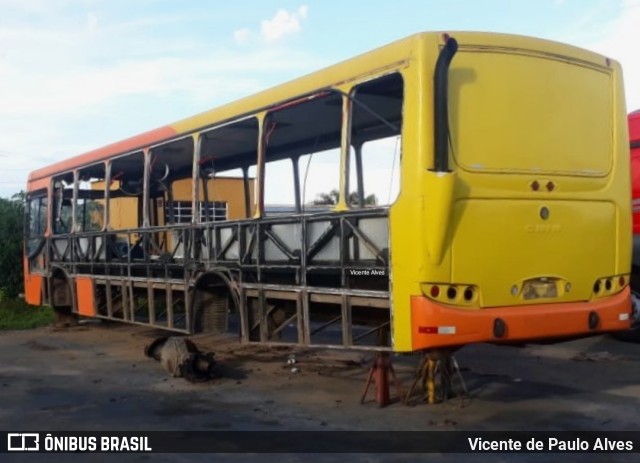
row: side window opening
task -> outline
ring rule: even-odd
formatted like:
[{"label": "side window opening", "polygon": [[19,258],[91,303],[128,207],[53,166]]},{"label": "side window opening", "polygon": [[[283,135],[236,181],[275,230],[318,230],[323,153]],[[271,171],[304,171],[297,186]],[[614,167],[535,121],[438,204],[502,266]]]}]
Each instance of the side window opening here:
[{"label": "side window opening", "polygon": [[316,212],[329,210],[338,203],[339,197],[340,160],[341,154],[339,148],[337,148],[301,156],[298,167],[301,184],[301,190],[303,209],[307,212]]},{"label": "side window opening", "polygon": [[192,212],[191,214],[193,191],[193,165],[194,147],[192,138],[188,137],[151,149],[149,180],[150,222],[152,226],[173,225],[178,224],[191,223]]},{"label": "side window opening", "polygon": [[196,202],[199,222],[210,222],[220,220],[238,220],[252,217],[255,211],[255,185],[259,128],[257,118],[251,117],[220,127],[202,133],[199,169],[198,197]]},{"label": "side window opening", "polygon": [[79,232],[88,231],[99,231],[104,229],[105,221],[105,189],[106,169],[104,164],[97,164],[78,171],[78,187],[76,207],[75,230]]},{"label": "side window opening", "polygon": [[37,237],[44,236],[46,230],[47,208],[47,194],[46,190],[42,190],[29,194],[27,206],[27,216],[26,233],[28,237]]},{"label": "side window opening", "polygon": [[[40,252],[44,244],[44,236],[46,232],[48,199],[46,190],[39,190],[28,195],[26,213],[25,234],[26,254],[29,259],[36,257]],[[34,268],[33,261],[29,265]],[[39,269],[41,266],[36,265]]]},{"label": "side window opening", "polygon": [[352,111],[349,190],[349,202],[351,207],[387,206],[393,203],[399,194],[400,180],[403,89],[402,75],[395,73],[356,86],[352,92]]},{"label": "side window opening", "polygon": [[336,92],[325,92],[288,105],[281,109],[276,109],[269,113],[265,123],[265,136],[266,142],[264,199],[266,216],[273,215],[331,209],[336,202],[328,199],[338,195],[340,174],[340,153],[342,118],[342,96]]},{"label": "side window opening", "polygon": [[[298,212],[299,202],[296,198],[294,171],[294,160],[290,158],[286,158],[266,163],[265,168],[265,178],[270,178],[265,184],[264,202],[266,215],[283,215]],[[278,181],[270,180],[273,179]]]},{"label": "side window opening", "polygon": [[144,218],[144,174],[145,164],[144,153],[140,151],[114,159],[110,165],[110,181],[108,187],[107,213],[108,219],[107,229],[119,232],[111,235],[112,258],[119,259],[140,259],[144,257],[142,247],[142,236],[135,232],[124,232],[124,230],[136,229],[143,226]]},{"label": "side window opening", "polygon": [[73,204],[74,174],[70,172],[53,178],[53,203],[52,226],[53,234],[57,235],[71,233],[73,224]]},{"label": "side window opening", "polygon": [[109,190],[110,188],[108,205],[109,211],[109,227],[114,230],[134,229],[142,226],[143,220],[144,174],[144,155],[141,151],[112,160]]},{"label": "side window opening", "polygon": [[[235,168],[216,172],[203,182],[207,185],[206,195],[203,188],[202,197],[206,196],[209,200],[200,202],[198,211],[200,222],[206,222],[243,219],[252,217],[255,210],[255,198],[256,164],[245,168]],[[247,177],[245,185],[245,169]]]}]

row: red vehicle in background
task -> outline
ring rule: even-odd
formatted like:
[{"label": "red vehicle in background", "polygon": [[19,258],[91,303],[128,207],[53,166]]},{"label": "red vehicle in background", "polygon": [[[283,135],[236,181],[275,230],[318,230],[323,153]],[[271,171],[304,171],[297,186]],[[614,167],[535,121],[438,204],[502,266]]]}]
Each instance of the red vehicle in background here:
[{"label": "red vehicle in background", "polygon": [[634,316],[634,322],[632,332],[622,333],[623,338],[629,337],[634,339],[640,341],[640,109],[629,114],[629,130],[631,157],[632,189],[633,205],[633,267],[631,277],[631,281]]},{"label": "red vehicle in background", "polygon": [[637,259],[640,250],[637,245],[640,240],[640,109],[629,114],[629,130],[631,154],[632,185],[633,199],[633,221],[634,243],[634,266],[640,267],[640,259]]}]

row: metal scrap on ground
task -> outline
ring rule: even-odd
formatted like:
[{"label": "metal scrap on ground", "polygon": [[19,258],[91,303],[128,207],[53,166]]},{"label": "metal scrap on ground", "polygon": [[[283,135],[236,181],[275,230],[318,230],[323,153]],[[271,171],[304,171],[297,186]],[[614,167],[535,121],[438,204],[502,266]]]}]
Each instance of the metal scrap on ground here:
[{"label": "metal scrap on ground", "polygon": [[182,377],[191,382],[205,381],[211,379],[214,375],[213,368],[216,363],[212,352],[202,353],[195,344],[187,338],[181,337],[160,337],[151,342],[145,349],[145,355],[160,362],[164,369],[168,371],[173,377]]}]

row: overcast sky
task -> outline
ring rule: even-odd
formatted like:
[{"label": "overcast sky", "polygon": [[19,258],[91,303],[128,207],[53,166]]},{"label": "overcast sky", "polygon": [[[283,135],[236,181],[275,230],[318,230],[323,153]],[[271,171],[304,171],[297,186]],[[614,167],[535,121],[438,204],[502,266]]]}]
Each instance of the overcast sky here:
[{"label": "overcast sky", "polygon": [[8,196],[23,189],[29,171],[47,164],[171,122],[305,74],[418,31],[433,30],[474,30],[514,33],[551,39],[587,48],[619,60],[624,67],[628,110],[640,109],[640,0],[475,0],[295,1],[67,0],[0,0],[0,196]]}]

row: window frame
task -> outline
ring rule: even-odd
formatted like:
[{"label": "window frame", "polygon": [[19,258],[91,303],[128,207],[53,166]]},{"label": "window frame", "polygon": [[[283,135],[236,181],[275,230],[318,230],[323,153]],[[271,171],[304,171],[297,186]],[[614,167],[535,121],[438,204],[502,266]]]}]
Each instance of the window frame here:
[{"label": "window frame", "polygon": [[[108,192],[110,189],[108,182],[108,162],[104,161],[101,161],[78,168],[74,172],[74,183],[73,206],[73,220],[72,233],[82,233],[101,232],[108,229],[108,211]],[[78,227],[77,218],[80,184],[79,176],[81,171],[94,167],[102,164],[104,171],[104,178],[103,180],[105,184],[103,192],[103,197],[101,198],[104,202],[104,209],[102,214],[103,225],[99,230],[82,230]],[[86,202],[83,207],[85,209],[84,213],[86,216]]]},{"label": "window frame", "polygon": [[[390,137],[382,137],[366,141],[357,145],[352,143],[353,120],[356,106],[353,102],[356,100],[358,87],[374,82],[374,81],[396,75],[400,78],[402,85],[401,116],[401,122],[400,131],[396,136],[400,137],[398,152],[399,159],[397,163],[399,179],[398,180],[398,192],[392,202],[382,205],[376,205],[376,207],[389,208],[397,201],[401,193],[402,185],[403,145],[406,124],[405,119],[405,107],[407,91],[406,84],[406,78],[400,68],[372,76],[367,76],[367,78],[354,83],[346,94],[348,99],[348,118],[346,141],[346,165],[344,170],[345,174],[345,194],[347,201],[347,207],[351,210],[358,210],[368,208],[364,202],[366,198],[366,192],[364,188],[364,164],[362,158],[362,148],[368,143],[373,141],[382,140]],[[358,204],[351,204],[349,200],[351,186],[350,183],[351,155],[351,149],[353,149],[353,156],[356,166],[356,176],[358,199]]]}]

